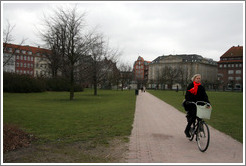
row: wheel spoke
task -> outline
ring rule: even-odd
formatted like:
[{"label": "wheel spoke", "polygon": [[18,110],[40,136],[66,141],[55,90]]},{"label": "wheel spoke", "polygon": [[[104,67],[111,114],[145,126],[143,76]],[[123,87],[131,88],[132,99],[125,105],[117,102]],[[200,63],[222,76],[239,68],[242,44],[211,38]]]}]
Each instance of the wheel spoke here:
[{"label": "wheel spoke", "polygon": [[209,143],[210,136],[209,133],[209,129],[206,123],[204,122],[200,122],[197,135],[197,142],[199,149],[199,150],[203,152],[207,150]]}]

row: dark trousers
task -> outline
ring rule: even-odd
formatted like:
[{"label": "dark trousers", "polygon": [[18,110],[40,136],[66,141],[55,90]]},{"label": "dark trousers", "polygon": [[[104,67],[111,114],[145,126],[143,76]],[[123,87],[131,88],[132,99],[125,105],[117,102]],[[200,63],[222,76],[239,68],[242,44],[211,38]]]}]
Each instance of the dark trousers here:
[{"label": "dark trousers", "polygon": [[196,107],[190,107],[188,111],[187,112],[186,119],[187,117],[187,125],[185,130],[188,131],[189,131],[192,124],[193,123],[195,123],[196,117]]}]

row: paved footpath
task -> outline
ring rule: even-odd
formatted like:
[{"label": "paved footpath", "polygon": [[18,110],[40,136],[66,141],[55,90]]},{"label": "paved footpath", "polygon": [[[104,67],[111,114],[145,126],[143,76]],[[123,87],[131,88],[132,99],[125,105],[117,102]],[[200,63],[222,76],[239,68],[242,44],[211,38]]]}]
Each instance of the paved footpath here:
[{"label": "paved footpath", "polygon": [[210,144],[207,151],[203,153],[200,152],[195,141],[190,141],[185,137],[184,130],[186,123],[185,114],[180,112],[173,107],[157,98],[147,92],[143,92],[139,91],[139,95],[137,96],[135,116],[132,133],[130,137],[129,151],[126,158],[126,162],[131,163],[243,163],[243,144],[220,132],[209,126],[210,130]]}]

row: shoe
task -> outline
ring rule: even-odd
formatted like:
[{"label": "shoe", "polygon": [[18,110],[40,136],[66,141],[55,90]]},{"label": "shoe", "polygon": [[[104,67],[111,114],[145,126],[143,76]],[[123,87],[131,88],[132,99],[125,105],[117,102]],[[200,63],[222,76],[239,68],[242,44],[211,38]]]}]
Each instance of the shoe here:
[{"label": "shoe", "polygon": [[186,136],[186,137],[190,138],[191,136],[189,132],[190,131],[185,130],[184,132]]}]

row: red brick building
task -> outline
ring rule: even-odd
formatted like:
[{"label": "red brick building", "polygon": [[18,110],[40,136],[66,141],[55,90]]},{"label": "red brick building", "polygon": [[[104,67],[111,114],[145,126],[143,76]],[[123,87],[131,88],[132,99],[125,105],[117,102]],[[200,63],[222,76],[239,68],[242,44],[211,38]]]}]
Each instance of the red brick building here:
[{"label": "red brick building", "polygon": [[[48,54],[51,54],[51,51],[46,49],[40,48],[38,47],[26,46],[11,44],[4,44],[4,51],[3,58],[6,59],[10,58],[12,59],[11,63],[5,65],[4,67],[4,71],[9,72],[9,71],[14,72],[20,74],[27,74],[33,76],[37,76],[37,73],[42,71],[41,70],[40,66],[41,60],[46,59],[46,57],[44,57]],[[47,71],[47,66],[45,66],[45,67]],[[44,65],[42,64],[41,64],[42,66]]]},{"label": "red brick building", "polygon": [[133,68],[134,79],[138,84],[142,84],[139,86],[142,86],[146,84],[148,80],[148,74],[149,64],[152,62],[148,61],[145,61],[140,55],[137,60],[138,61],[135,61]]},{"label": "red brick building", "polygon": [[220,87],[224,89],[222,90],[242,90],[243,88],[243,46],[233,46],[220,57],[220,61],[218,63],[218,79],[220,83]]}]

